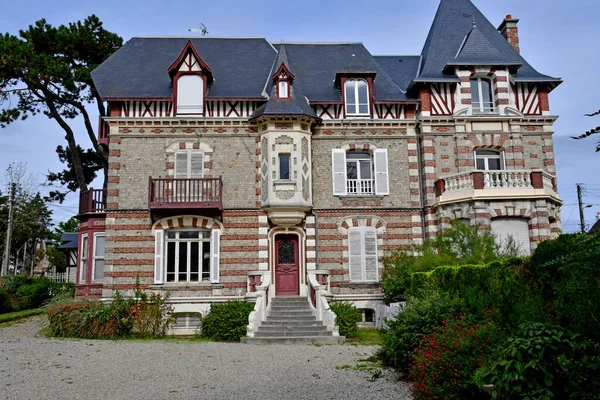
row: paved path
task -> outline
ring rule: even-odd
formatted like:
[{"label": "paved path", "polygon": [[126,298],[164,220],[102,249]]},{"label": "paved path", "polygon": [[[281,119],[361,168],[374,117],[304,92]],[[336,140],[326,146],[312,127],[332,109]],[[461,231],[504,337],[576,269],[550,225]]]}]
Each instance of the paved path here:
[{"label": "paved path", "polygon": [[373,372],[357,370],[356,366],[375,352],[376,347],[347,345],[336,346],[292,345],[257,346],[253,345],[165,340],[161,341],[117,341],[49,339],[38,334],[45,317],[36,317],[6,328],[0,328],[0,399],[223,399],[265,400],[272,399],[345,399],[412,399],[404,383],[396,381],[392,371],[384,371],[382,376],[372,381]]}]

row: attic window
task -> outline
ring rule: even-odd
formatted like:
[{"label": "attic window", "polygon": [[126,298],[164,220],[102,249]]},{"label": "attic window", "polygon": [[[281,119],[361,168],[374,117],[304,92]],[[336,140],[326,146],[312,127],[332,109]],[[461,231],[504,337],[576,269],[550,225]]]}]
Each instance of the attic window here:
[{"label": "attic window", "polygon": [[289,85],[289,81],[285,80],[279,80],[277,86],[277,95],[278,99],[289,99],[290,97]]},{"label": "attic window", "polygon": [[367,81],[364,79],[347,79],[344,84],[344,96],[346,116],[367,116],[370,114],[369,109],[369,87]]},{"label": "attic window", "polygon": [[177,115],[203,115],[204,86],[204,81],[202,76],[198,74],[186,74],[178,77],[176,81],[177,89]]}]

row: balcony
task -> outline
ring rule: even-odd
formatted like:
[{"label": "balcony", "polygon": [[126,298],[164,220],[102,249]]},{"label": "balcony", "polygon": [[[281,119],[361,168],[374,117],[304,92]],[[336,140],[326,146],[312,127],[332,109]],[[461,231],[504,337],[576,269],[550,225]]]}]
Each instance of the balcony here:
[{"label": "balcony", "polygon": [[218,178],[193,178],[185,179],[163,178],[149,178],[149,207],[151,211],[161,211],[176,210],[181,211],[182,209],[193,210],[202,209],[208,211],[222,211],[222,181],[220,177]]},{"label": "balcony", "polygon": [[99,118],[98,127],[98,140],[99,144],[108,146],[109,142],[109,138],[108,135],[109,131],[109,127],[108,122],[104,121],[102,117]]},{"label": "balcony", "polygon": [[374,179],[346,179],[347,189],[347,195],[374,195]]},{"label": "balcony", "polygon": [[101,189],[94,189],[92,188],[88,190],[80,192],[79,209],[79,214],[98,213],[104,213],[106,208],[106,191]]},{"label": "balcony", "polygon": [[552,198],[556,201],[560,201],[556,192],[556,184],[555,177],[543,171],[533,170],[508,170],[486,171],[477,170],[443,177],[436,181],[435,188],[438,205],[473,200],[511,199],[530,198]]}]

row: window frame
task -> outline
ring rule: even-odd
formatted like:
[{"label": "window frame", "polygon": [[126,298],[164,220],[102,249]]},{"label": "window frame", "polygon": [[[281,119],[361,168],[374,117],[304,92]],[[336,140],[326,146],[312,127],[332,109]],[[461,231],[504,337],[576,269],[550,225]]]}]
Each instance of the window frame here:
[{"label": "window frame", "polygon": [[[214,229],[190,227],[161,230],[154,231],[155,240],[154,284],[172,284],[179,285],[196,284],[219,283],[220,273],[220,230]],[[186,251],[187,256],[186,265],[186,281],[179,281],[179,261],[178,257],[179,247],[177,243],[188,243]],[[190,280],[191,276],[191,242],[199,243],[199,251],[198,280],[194,281]],[[175,280],[171,281],[167,281],[169,259],[168,248],[168,242],[176,243],[173,274]],[[170,232],[186,232],[199,232],[199,238],[168,238]],[[208,255],[209,260],[208,265],[208,279],[205,280],[203,276],[205,274],[203,262],[207,253],[203,251],[203,247],[202,243],[209,243]],[[201,232],[209,232],[208,238],[201,237]]]},{"label": "window frame", "polygon": [[[104,269],[105,263],[104,264],[105,258],[105,254],[106,236],[105,232],[98,232],[93,234],[93,254],[91,255],[92,261],[91,282],[95,283],[103,281],[105,273]],[[96,262],[100,260],[104,263],[103,267],[103,271],[102,278],[98,279],[95,278],[96,272]],[[104,238],[104,251],[102,255],[97,255],[97,247],[98,249],[97,242],[99,237]]]},{"label": "window frame", "polygon": [[[375,184],[374,161],[374,156],[370,152],[356,151],[346,151],[346,190],[348,195],[375,195]],[[352,163],[356,164],[356,174],[357,178],[348,178],[348,164]],[[368,164],[371,177],[369,178],[362,178],[362,164]],[[347,154],[358,154],[366,156],[362,158],[349,158]],[[355,185],[351,185],[351,181],[357,181]]]},{"label": "window frame", "polygon": [[87,263],[89,256],[89,252],[90,246],[89,241],[89,237],[88,233],[86,233],[81,235],[81,246],[79,276],[79,284],[87,284]]},{"label": "window frame", "polygon": [[[199,73],[180,72],[176,75],[174,84],[175,88],[175,93],[174,98],[175,102],[174,113],[178,116],[203,116],[205,108],[206,78],[203,74]],[[200,100],[200,102],[196,104],[181,104],[181,94],[186,91],[180,89],[180,84],[185,81],[189,77],[193,77],[201,79]],[[186,109],[192,110],[192,112],[185,112]]]},{"label": "window frame", "polygon": [[[497,110],[493,88],[493,83],[491,79],[483,77],[471,77],[470,80],[471,98],[471,102],[473,113],[482,114],[491,113],[495,113]],[[482,97],[483,91],[483,87],[482,82],[486,81],[489,86],[489,98],[486,102]],[[476,86],[477,88],[477,94],[479,99],[476,103],[475,98],[475,94],[473,90],[473,86],[474,82],[477,82]],[[487,103],[490,106],[486,106]]]},{"label": "window frame", "polygon": [[[474,150],[475,169],[479,171],[501,171],[505,170],[506,166],[505,159],[505,155],[503,150],[479,148]],[[489,169],[489,159],[495,159],[499,160],[499,169]],[[482,151],[492,152],[497,154],[497,156],[481,154],[477,153]],[[484,169],[480,169],[477,164],[479,160],[484,160]]]},{"label": "window frame", "polygon": [[[291,90],[290,92],[291,86],[289,80],[285,79],[281,79],[276,82],[277,91],[277,98],[280,99],[284,100],[292,98],[291,97]],[[285,95],[282,94],[282,89],[285,88]]]},{"label": "window frame", "polygon": [[[348,261],[349,277],[351,282],[356,282],[371,283],[379,281],[379,265],[378,242],[377,231],[375,227],[367,226],[361,226],[357,227],[348,228]],[[374,272],[374,277],[370,278],[367,277],[367,259],[374,260],[375,267]],[[360,276],[354,276],[356,269],[352,267],[358,257],[360,257]],[[359,233],[360,239],[360,248],[358,251],[351,236]],[[370,251],[370,255],[367,249],[367,239],[375,241],[372,244],[374,251]]]},{"label": "window frame", "polygon": [[[175,178],[177,178],[179,173],[178,168],[179,163],[178,160],[178,155],[183,154],[187,154],[186,163],[186,177],[181,179],[204,178],[204,152],[199,149],[179,149],[181,150],[176,150],[173,158],[174,162],[173,173]],[[201,159],[201,164],[200,168],[199,173],[192,170],[192,155],[200,155]]]},{"label": "window frame", "polygon": [[[343,81],[344,97],[344,112],[346,117],[370,117],[371,115],[370,85],[368,80],[364,78],[349,78]],[[359,82],[364,82],[366,90],[366,103],[361,103],[359,95]],[[353,84],[351,89],[354,93],[354,103],[350,103],[348,100],[349,85]],[[364,114],[360,112],[360,105],[366,106],[367,110]],[[353,105],[355,108],[355,112],[351,113],[348,109],[349,105]]]},{"label": "window frame", "polygon": [[372,192],[362,192],[350,193],[348,189],[349,185],[347,170],[348,164],[347,154],[354,151],[341,148],[332,148],[332,162],[331,166],[332,176],[332,188],[334,196],[386,196],[390,194],[389,170],[389,161],[387,148],[375,148],[363,151],[370,153],[372,179],[371,180]]},{"label": "window frame", "polygon": [[[283,181],[288,181],[292,180],[292,170],[291,153],[287,152],[279,152],[277,158],[277,176],[278,180]],[[282,171],[281,169],[283,164],[282,163],[282,156],[287,156],[288,158],[288,178],[284,178],[281,176]]]}]

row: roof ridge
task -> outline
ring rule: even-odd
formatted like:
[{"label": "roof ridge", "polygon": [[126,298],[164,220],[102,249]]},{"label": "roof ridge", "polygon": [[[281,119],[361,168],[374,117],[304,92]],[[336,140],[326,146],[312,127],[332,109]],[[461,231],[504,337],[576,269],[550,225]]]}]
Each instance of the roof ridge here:
[{"label": "roof ridge", "polygon": [[266,41],[265,37],[258,36],[254,37],[249,36],[247,37],[223,36],[192,36],[190,35],[186,36],[164,35],[166,36],[154,35],[143,35],[141,36],[132,36],[131,39],[137,38],[148,39],[200,39],[204,40],[211,39],[238,39],[242,40],[253,39],[262,39]]}]

